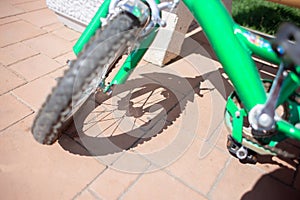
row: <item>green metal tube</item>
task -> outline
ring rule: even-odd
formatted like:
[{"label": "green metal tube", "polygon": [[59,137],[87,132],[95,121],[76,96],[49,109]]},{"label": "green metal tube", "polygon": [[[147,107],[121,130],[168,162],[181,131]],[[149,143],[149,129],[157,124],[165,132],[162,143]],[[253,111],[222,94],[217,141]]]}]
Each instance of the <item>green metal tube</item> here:
[{"label": "green metal tube", "polygon": [[282,86],[280,95],[279,99],[277,103],[277,105],[280,105],[285,102],[290,95],[299,87],[300,87],[300,80],[299,76],[292,72],[291,71],[285,79]]},{"label": "green metal tube", "polygon": [[100,19],[106,17],[108,13],[110,1],[112,0],[105,0],[100,7],[88,25],[76,43],[73,48],[74,53],[77,55],[80,53],[84,46],[90,39],[95,33],[98,28],[101,27],[101,23]]},{"label": "green metal tube", "polygon": [[250,53],[236,36],[234,33],[235,24],[225,7],[220,0],[210,0],[209,2],[190,0],[183,0],[203,29],[215,52],[222,64],[225,71],[234,85],[237,92],[246,109],[248,111],[256,105],[265,103],[266,99],[266,94],[257,69]]},{"label": "green metal tube", "polygon": [[144,55],[153,41],[157,33],[157,28],[155,28],[141,43],[138,48],[131,52],[111,82],[110,86],[111,85],[120,84],[123,84],[128,78],[137,65]]},{"label": "green metal tube", "polygon": [[277,130],[280,132],[284,133],[287,137],[295,139],[300,140],[300,130],[296,128],[291,124],[285,121],[281,121],[277,122]]},{"label": "green metal tube", "polygon": [[246,48],[248,48],[251,54],[253,53],[261,58],[274,64],[280,64],[280,60],[277,55],[273,50],[269,41],[258,35],[253,33],[246,29],[236,24],[234,32],[241,41],[242,43],[246,45]]},{"label": "green metal tube", "polygon": [[[135,68],[146,52],[153,41],[157,33],[158,26],[156,26],[150,33],[149,35],[142,40],[137,48],[129,54],[127,58],[114,77],[109,85],[105,88],[104,92],[108,92],[110,89],[112,85],[121,84],[125,83],[128,78]],[[161,0],[155,0],[156,3],[159,4]]]}]

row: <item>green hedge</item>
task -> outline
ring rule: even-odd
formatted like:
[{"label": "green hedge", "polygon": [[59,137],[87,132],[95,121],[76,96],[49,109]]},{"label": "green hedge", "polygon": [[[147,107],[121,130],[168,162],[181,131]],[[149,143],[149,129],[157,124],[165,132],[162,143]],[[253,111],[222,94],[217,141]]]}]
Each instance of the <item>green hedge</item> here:
[{"label": "green hedge", "polygon": [[235,21],[243,26],[269,34],[275,34],[279,26],[283,22],[291,22],[295,24],[300,28],[300,9],[294,8],[266,1],[267,0],[233,0],[232,7],[232,14]]}]

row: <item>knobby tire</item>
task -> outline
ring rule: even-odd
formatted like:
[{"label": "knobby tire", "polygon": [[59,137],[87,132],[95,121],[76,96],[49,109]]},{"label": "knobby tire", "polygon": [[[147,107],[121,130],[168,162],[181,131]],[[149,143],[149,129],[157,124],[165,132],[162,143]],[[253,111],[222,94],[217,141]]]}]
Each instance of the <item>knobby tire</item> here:
[{"label": "knobby tire", "polygon": [[101,77],[107,72],[107,65],[114,64],[115,58],[120,49],[125,49],[131,45],[135,40],[139,24],[137,19],[125,13],[121,13],[113,19],[104,27],[96,33],[86,45],[75,61],[72,61],[70,68],[66,70],[63,76],[52,90],[51,94],[47,98],[45,102],[39,111],[34,121],[32,128],[32,134],[37,141],[42,144],[53,144],[60,136],[66,120],[72,111],[72,105],[73,105],[80,101],[81,94],[86,90],[94,79]]}]

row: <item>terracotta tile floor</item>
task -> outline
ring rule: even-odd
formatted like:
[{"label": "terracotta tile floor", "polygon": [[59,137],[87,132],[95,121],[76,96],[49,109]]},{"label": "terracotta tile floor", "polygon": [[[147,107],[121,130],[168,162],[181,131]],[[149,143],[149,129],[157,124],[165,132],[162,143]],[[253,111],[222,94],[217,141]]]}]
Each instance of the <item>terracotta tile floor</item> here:
[{"label": "terracotta tile floor", "polygon": [[[225,98],[230,90],[230,84],[224,84],[219,72],[220,63],[201,55],[210,55],[203,47],[208,47],[207,43],[193,40],[203,36],[188,37],[183,46],[183,58],[163,68],[144,62],[135,71],[126,85],[117,87],[112,98],[104,101],[100,107],[90,100],[83,112],[76,118],[75,122],[53,146],[44,146],[37,143],[31,135],[31,126],[36,113],[58,78],[66,67],[65,60],[74,58],[72,47],[80,34],[62,25],[57,19],[54,13],[47,8],[44,0],[1,0],[0,5],[0,156],[0,199],[166,199],[300,199],[300,170],[299,163],[289,163],[276,159],[263,159],[256,165],[242,164],[230,155],[225,148],[227,133],[222,120]],[[125,107],[130,96],[135,107],[130,115]],[[133,117],[134,113],[138,116],[140,107],[144,109],[142,116]],[[268,71],[265,65],[258,68]],[[292,146],[299,150],[299,143]]]}]

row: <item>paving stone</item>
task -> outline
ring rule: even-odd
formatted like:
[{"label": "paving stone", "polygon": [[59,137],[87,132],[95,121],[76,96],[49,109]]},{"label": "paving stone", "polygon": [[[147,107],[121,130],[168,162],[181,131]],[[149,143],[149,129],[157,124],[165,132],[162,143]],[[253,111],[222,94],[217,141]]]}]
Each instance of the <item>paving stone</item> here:
[{"label": "paving stone", "polygon": [[7,92],[17,87],[26,83],[26,81],[19,77],[11,71],[8,69],[0,65],[0,94],[6,93]]},{"label": "paving stone", "polygon": [[12,16],[10,17],[1,18],[0,21],[0,25],[11,23],[11,22],[20,21],[21,19],[15,16]]},{"label": "paving stone", "polygon": [[[41,27],[52,24],[57,22],[58,20],[56,16],[52,11],[47,8],[46,8],[44,9],[43,9],[26,13],[19,16],[22,19],[38,27]],[[44,17],[41,17],[42,16]]]},{"label": "paving stone", "polygon": [[60,37],[68,41],[72,41],[77,40],[80,36],[82,34],[71,29],[66,27],[61,27],[63,28],[58,29],[52,32],[57,36]]},{"label": "paving stone", "polygon": [[33,113],[33,111],[25,105],[19,101],[13,96],[10,94],[6,94],[1,96],[0,97],[0,105],[2,105],[0,108],[0,112],[2,117],[0,119],[0,130],[2,130],[8,127],[22,119],[27,116]]},{"label": "paving stone", "polygon": [[7,46],[7,45],[22,41],[28,39],[35,37],[44,33],[46,32],[42,30],[35,26],[30,24],[30,23],[22,21],[16,21],[11,23],[2,25],[0,27],[0,47]]},{"label": "paving stone", "polygon": [[13,5],[27,2],[31,2],[33,0],[8,0],[12,5],[13,3]]},{"label": "paving stone", "polygon": [[138,177],[138,174],[132,174],[124,172],[120,172],[112,169],[107,169],[104,173],[99,176],[90,186],[91,189],[97,193],[101,198],[106,199],[117,199],[123,194],[126,189],[136,181]]},{"label": "paving stone", "polygon": [[[59,76],[63,74],[66,59],[73,58],[72,47],[79,34],[65,27],[57,19],[54,13],[47,8],[45,0],[1,0],[0,5],[0,64],[0,73],[2,77],[0,83],[0,94],[1,112],[0,125],[0,190],[2,199],[115,199],[119,198],[128,199],[205,199],[204,195],[209,199],[299,199],[300,183],[299,169],[295,175],[295,167],[288,164],[283,167],[281,162],[262,162],[255,165],[244,165],[231,157],[226,149],[226,130],[220,126],[220,132],[214,133],[214,126],[219,125],[218,117],[223,117],[222,101],[214,100],[226,97],[222,91],[223,86],[214,81],[221,64],[209,58],[215,58],[202,33],[197,33],[185,40],[180,56],[185,57],[162,69],[144,62],[132,75],[127,92],[138,84],[142,85],[150,80],[156,84],[167,85],[169,89],[180,93],[180,98],[187,93],[181,86],[168,84],[166,77],[171,78],[175,75],[189,82],[193,87],[199,85],[200,89],[194,91],[182,109],[176,106],[176,98],[164,102],[167,110],[173,109],[167,117],[158,122],[169,122],[168,126],[153,137],[145,138],[133,148],[131,148],[137,137],[126,137],[126,131],[114,131],[115,126],[109,129],[113,136],[108,133],[97,138],[93,137],[99,129],[96,125],[88,127],[81,139],[64,135],[52,146],[40,146],[32,137],[30,131],[35,112],[39,108]],[[193,143],[176,142],[176,138],[180,138],[178,134],[181,130],[190,139],[196,138]],[[162,171],[157,171],[163,166],[155,166],[171,158],[172,162]],[[264,66],[261,73],[274,76],[274,69],[270,70]],[[92,158],[85,145],[91,145],[95,150]],[[160,152],[173,144],[177,146],[164,154]],[[135,99],[140,102],[145,96],[141,91]],[[151,99],[152,105],[162,100],[157,97]],[[157,90],[158,94],[167,94],[163,89]],[[147,118],[140,120],[138,125],[144,124]],[[79,140],[88,137],[87,144]],[[189,119],[198,120],[195,126]],[[119,148],[112,149],[111,142]],[[99,118],[90,117],[86,120],[95,120]],[[110,117],[116,119],[118,115],[114,114]],[[140,79],[136,83],[133,79]],[[222,95],[216,95],[215,91]],[[109,169],[104,165],[110,165]]]},{"label": "paving stone", "polygon": [[54,71],[63,66],[60,65],[60,64],[55,61],[44,55],[40,54],[40,55],[35,56],[27,59],[18,63],[11,65],[10,68],[11,69],[15,71],[19,74],[26,78],[26,80],[30,81],[49,73]]},{"label": "paving stone", "polygon": [[123,199],[127,200],[128,199],[136,199],[134,198],[143,199],[181,199],[207,199],[202,196],[186,186],[172,177],[161,171],[156,172],[143,175],[138,181],[138,182],[133,185],[125,195],[124,193]]},{"label": "paving stone", "polygon": [[46,1],[31,1],[33,2],[28,2],[17,4],[14,6],[16,7],[23,10],[27,12],[36,10],[40,9],[47,8]]},{"label": "paving stone", "polygon": [[47,96],[51,93],[51,88],[55,86],[56,85],[56,81],[55,81],[49,77],[44,77],[35,80],[13,91],[13,92],[17,97],[21,99],[33,109],[36,111],[40,108],[45,101]]},{"label": "paving stone", "polygon": [[[2,158],[0,162],[1,169],[0,178],[1,197],[7,199],[70,199],[74,197],[100,173],[106,168],[92,157],[76,155],[64,150],[58,143],[51,146],[40,145],[34,140],[30,132],[33,117],[29,117],[16,125],[4,131],[0,137],[0,143],[1,145],[0,154]],[[78,145],[72,140],[65,138],[69,140],[66,144],[71,145]],[[78,148],[83,148],[79,146]]]},{"label": "paving stone", "polygon": [[7,2],[3,1],[0,1],[0,18],[2,18],[12,16],[23,13],[24,12],[23,10],[13,6]]},{"label": "paving stone", "polygon": [[199,154],[203,144],[200,139],[196,139],[189,149],[171,165],[167,169],[172,174],[180,179],[192,187],[204,194],[208,193],[214,184],[222,170],[229,156],[229,155],[217,149],[213,149],[204,156],[200,157]]},{"label": "paving stone", "polygon": [[86,190],[85,190],[74,199],[78,200],[97,200],[98,198],[93,195],[87,188]]},{"label": "paving stone", "polygon": [[63,65],[66,65],[68,60],[72,60],[76,59],[76,55],[72,52],[74,51],[67,53],[56,58],[55,59],[56,61]]},{"label": "paving stone", "polygon": [[42,29],[48,31],[46,32],[51,32],[57,30],[58,29],[60,29],[65,26],[60,22],[56,22],[58,23],[55,23],[42,27]]},{"label": "paving stone", "polygon": [[178,135],[179,129],[177,126],[172,125],[172,126],[167,128],[162,132],[156,133],[158,134],[152,137],[149,136],[149,137],[144,138],[144,142],[142,143],[143,140],[141,140],[140,144],[133,148],[134,150],[135,151],[141,154],[146,156],[150,154],[154,154],[154,153],[158,156],[160,151],[162,151],[170,145],[175,140]]},{"label": "paving stone", "polygon": [[216,142],[218,148],[221,150],[223,150],[223,151],[228,153],[228,155],[230,155],[227,149],[227,140],[228,136],[230,133],[227,129],[224,124],[220,125],[222,126],[220,131],[220,135],[219,133],[217,144]]},{"label": "paving stone", "polygon": [[[196,137],[198,137],[200,128],[202,123],[198,119],[197,113],[197,108],[194,104],[189,102],[183,111],[179,111],[173,110],[168,114],[167,119],[161,119],[162,123],[159,122],[152,128],[144,134],[143,138],[138,141],[136,146],[132,149],[137,152],[146,158],[156,166],[160,169],[169,166],[178,161],[190,147]],[[197,150],[199,151],[200,145]]]},{"label": "paving stone", "polygon": [[214,186],[213,191],[209,194],[211,195],[211,199],[241,199],[247,191],[250,191],[261,177],[263,176],[262,172],[250,166],[239,163],[239,161],[232,159],[221,177],[220,181]]},{"label": "paving stone", "polygon": [[[116,153],[120,155],[116,161],[110,165],[108,165],[112,168],[121,172],[136,174],[146,173],[151,166],[151,162],[144,157],[137,153],[129,150],[118,153]],[[101,157],[100,160],[98,156],[98,158],[96,158],[101,161],[105,161],[105,157]],[[106,163],[108,162],[104,162],[102,163]]]},{"label": "paving stone", "polygon": [[26,41],[24,43],[31,48],[48,56],[51,58],[54,58],[71,51],[73,46],[72,43],[65,40],[52,34],[47,34],[39,37],[34,38]]},{"label": "paving stone", "polygon": [[60,68],[57,70],[53,72],[46,76],[52,78],[53,80],[58,81],[59,78],[63,76],[65,71],[70,67],[67,66],[62,66],[64,67]]},{"label": "paving stone", "polygon": [[7,66],[19,61],[30,57],[38,54],[38,52],[33,50],[25,45],[21,43],[17,43],[3,48],[0,48],[0,62]]}]

